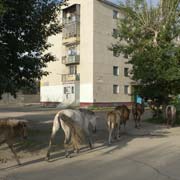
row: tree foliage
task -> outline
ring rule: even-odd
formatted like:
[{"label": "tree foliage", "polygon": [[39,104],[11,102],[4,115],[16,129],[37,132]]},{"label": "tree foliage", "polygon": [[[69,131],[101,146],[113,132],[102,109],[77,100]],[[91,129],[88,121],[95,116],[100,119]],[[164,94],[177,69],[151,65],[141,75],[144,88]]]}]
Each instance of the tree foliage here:
[{"label": "tree foliage", "polygon": [[0,6],[6,9],[4,13],[0,15],[0,95],[6,92],[10,93],[15,95],[18,90],[24,87],[33,87],[36,83],[37,79],[40,79],[43,75],[47,75],[49,73],[43,70],[48,62],[56,60],[54,56],[47,52],[48,48],[52,45],[47,42],[49,36],[54,35],[60,32],[62,28],[59,21],[60,20],[59,15],[61,6],[66,3],[67,0],[61,1],[58,4],[56,0],[0,0],[0,5],[4,5]]},{"label": "tree foliage", "polygon": [[132,79],[136,81],[139,86],[138,90],[140,94],[151,97],[162,97],[164,98],[171,94],[172,95],[180,94],[180,44],[177,40],[180,34],[180,0],[160,0],[158,5],[154,6],[150,4],[145,0],[126,0],[125,3],[120,5],[120,10],[121,16],[118,22],[118,28],[116,37],[117,41],[116,43],[112,45],[112,50],[117,53],[121,53],[125,55],[124,56],[129,58],[129,61],[132,65]]},{"label": "tree foliage", "polygon": [[4,11],[5,10],[3,4],[2,0],[0,0],[0,14],[1,16]]}]

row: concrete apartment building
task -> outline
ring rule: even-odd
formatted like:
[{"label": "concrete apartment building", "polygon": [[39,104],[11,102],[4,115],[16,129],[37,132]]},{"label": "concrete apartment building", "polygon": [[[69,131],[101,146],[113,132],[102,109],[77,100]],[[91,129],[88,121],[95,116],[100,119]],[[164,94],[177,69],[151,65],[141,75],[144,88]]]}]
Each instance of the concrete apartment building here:
[{"label": "concrete apartment building", "polygon": [[105,0],[70,0],[68,7],[63,8],[61,16],[64,25],[63,32],[48,39],[54,45],[50,48],[50,52],[56,56],[57,61],[49,63],[47,69],[50,73],[49,75],[41,80],[40,97],[42,103],[57,103],[74,104],[82,106],[93,106],[91,105],[110,106],[125,103],[127,104],[132,102],[131,89],[131,81],[128,75],[129,69],[132,67],[128,64],[126,64],[127,60],[122,57],[124,56],[115,56],[108,48],[115,40],[112,35],[116,28],[117,24],[117,18],[120,16],[118,6]]}]

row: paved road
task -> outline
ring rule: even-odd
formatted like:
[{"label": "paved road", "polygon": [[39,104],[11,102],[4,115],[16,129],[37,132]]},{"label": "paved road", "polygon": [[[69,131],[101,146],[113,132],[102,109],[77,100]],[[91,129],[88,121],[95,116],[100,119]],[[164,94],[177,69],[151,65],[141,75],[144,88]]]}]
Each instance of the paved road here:
[{"label": "paved road", "polygon": [[120,141],[114,143],[110,146],[106,145],[107,134],[101,124],[104,124],[103,118],[103,112],[98,114],[102,118],[99,122],[99,131],[96,135],[96,137],[104,135],[106,139],[97,141],[93,150],[83,149],[79,155],[74,155],[74,157],[69,159],[65,159],[62,153],[55,152],[51,161],[49,162],[44,161],[44,154],[23,159],[23,165],[20,167],[14,166],[15,162],[11,162],[5,167],[0,165],[0,179],[7,180],[50,180],[48,179],[57,180],[61,179],[64,180],[90,180],[94,179],[99,180],[152,180],[180,180],[180,128],[178,127],[170,129],[166,129],[165,127],[158,125],[153,125],[143,122],[142,128],[138,130],[134,129],[134,125],[132,121],[129,121],[125,134],[122,129],[122,135]]}]

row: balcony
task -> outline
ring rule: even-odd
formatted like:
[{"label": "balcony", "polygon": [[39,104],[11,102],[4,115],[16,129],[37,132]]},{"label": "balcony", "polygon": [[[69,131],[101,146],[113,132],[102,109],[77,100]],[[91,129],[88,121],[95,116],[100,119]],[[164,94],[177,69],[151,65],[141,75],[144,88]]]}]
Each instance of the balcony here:
[{"label": "balcony", "polygon": [[62,82],[66,83],[65,82],[79,81],[80,79],[80,74],[62,74]]},{"label": "balcony", "polygon": [[72,23],[66,24],[63,29],[62,32],[62,42],[65,46],[66,45],[74,43],[79,43],[80,41],[80,23],[78,22],[74,22]]},{"label": "balcony", "polygon": [[79,64],[80,60],[80,55],[71,55],[69,56],[63,56],[62,59],[62,64],[68,65],[75,64]]},{"label": "balcony", "polygon": [[66,27],[71,24],[76,24],[80,23],[80,16],[79,15],[75,15],[69,18],[64,18],[62,19],[64,27]]}]

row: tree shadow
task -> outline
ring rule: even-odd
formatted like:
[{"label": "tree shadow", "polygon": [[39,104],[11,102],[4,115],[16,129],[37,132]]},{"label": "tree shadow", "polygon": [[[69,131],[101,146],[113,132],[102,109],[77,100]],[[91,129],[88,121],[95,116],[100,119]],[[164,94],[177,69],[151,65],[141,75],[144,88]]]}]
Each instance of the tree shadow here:
[{"label": "tree shadow", "polygon": [[[29,127],[29,131],[28,140],[24,142],[20,142],[18,141],[15,145],[15,149],[17,153],[22,152],[26,155],[26,153],[35,153],[39,152],[40,156],[44,152],[44,157],[35,159],[27,162],[23,163],[23,166],[26,166],[43,161],[46,154],[46,151],[48,146],[51,133],[53,119],[55,115],[55,112],[50,112],[46,113],[42,112],[37,113],[39,114],[29,114],[17,117],[22,118],[28,120]],[[140,129],[134,129],[134,123],[131,116],[129,122],[128,120],[126,131],[122,128],[121,131],[121,137],[120,141],[114,141],[110,147],[112,148],[104,153],[108,154],[118,149],[128,146],[129,142],[136,138],[146,138],[144,137],[153,138],[164,138],[168,136],[169,132],[164,126],[160,125],[154,125],[143,121]],[[106,125],[106,112],[95,112],[98,117],[97,122],[97,133],[93,135],[93,140],[96,144],[95,148],[91,151],[85,144],[81,148],[81,152],[77,155],[73,155],[73,157],[79,156],[97,151],[104,149],[109,148],[107,141],[108,139],[108,133]],[[53,142],[51,159],[49,162],[59,161],[57,160],[64,159],[65,154],[63,149],[64,135],[63,131],[59,130]],[[0,149],[5,151],[7,148]],[[143,119],[147,118],[144,115]]]}]

